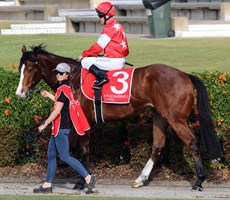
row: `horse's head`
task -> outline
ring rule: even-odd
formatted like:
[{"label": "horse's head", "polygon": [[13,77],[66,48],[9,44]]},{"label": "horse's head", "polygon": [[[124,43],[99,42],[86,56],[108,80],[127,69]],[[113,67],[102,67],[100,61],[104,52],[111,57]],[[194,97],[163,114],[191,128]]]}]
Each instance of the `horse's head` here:
[{"label": "horse's head", "polygon": [[[58,64],[63,62],[69,64],[71,68],[71,71],[73,71],[73,79],[75,78],[77,74],[79,75],[80,73],[79,67],[80,62],[76,62],[74,59],[60,56],[50,53],[49,52],[45,50],[45,46],[41,45],[38,46],[32,47],[31,46],[32,51],[26,51],[26,47],[24,45],[22,48],[22,56],[20,62],[19,68],[20,76],[20,81],[17,88],[16,95],[24,99],[25,99],[29,96],[31,89],[33,89],[41,80],[42,79],[50,86],[52,90],[56,91],[56,90],[58,86],[58,82],[55,73],[51,70],[55,69]],[[77,72],[75,71],[79,71],[79,73],[75,73]],[[79,80],[80,75],[78,78],[77,80]]]},{"label": "horse's head", "polygon": [[42,66],[38,64],[37,55],[32,51],[26,51],[26,46],[25,48],[24,44],[21,50],[22,52],[22,56],[20,60],[19,70],[20,76],[20,81],[17,88],[16,93],[16,95],[20,97],[21,98],[25,99],[29,96],[30,92],[31,89],[35,87],[35,86],[42,78]]}]

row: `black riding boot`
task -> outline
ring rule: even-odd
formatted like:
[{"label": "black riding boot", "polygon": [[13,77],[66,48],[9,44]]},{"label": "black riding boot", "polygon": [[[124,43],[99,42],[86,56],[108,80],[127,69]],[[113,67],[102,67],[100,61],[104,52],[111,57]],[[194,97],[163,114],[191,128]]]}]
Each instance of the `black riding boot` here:
[{"label": "black riding boot", "polygon": [[102,85],[108,82],[109,82],[109,81],[106,75],[107,71],[99,69],[97,66],[93,65],[89,68],[89,70],[92,74],[96,76],[96,80],[94,85],[91,87],[94,89],[100,89]]}]

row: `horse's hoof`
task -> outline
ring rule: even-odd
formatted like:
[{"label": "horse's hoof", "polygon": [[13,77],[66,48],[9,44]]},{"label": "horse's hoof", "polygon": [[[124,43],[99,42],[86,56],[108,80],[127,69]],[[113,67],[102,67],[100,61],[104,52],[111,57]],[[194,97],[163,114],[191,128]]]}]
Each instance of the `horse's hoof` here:
[{"label": "horse's hoof", "polygon": [[134,181],[131,186],[133,188],[138,188],[143,186],[143,183],[142,182],[138,182]]},{"label": "horse's hoof", "polygon": [[76,183],[73,188],[75,190],[84,190],[85,187],[84,184],[80,183]]},{"label": "horse's hoof", "polygon": [[202,186],[200,186],[194,185],[192,188],[192,190],[199,191],[201,192],[203,190]]}]

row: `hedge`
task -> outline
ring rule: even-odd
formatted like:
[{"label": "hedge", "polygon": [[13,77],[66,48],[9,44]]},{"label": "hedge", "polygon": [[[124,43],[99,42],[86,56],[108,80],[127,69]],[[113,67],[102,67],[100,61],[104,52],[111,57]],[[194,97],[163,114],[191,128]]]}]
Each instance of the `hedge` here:
[{"label": "hedge", "polygon": [[230,77],[225,71],[224,73],[218,72],[207,72],[203,73],[194,73],[194,75],[198,76],[204,83],[208,91],[210,100],[211,108],[217,127],[222,127],[227,124],[230,124]]},{"label": "hedge", "polygon": [[[23,141],[21,135],[37,124],[40,119],[48,115],[52,106],[52,102],[47,99],[42,98],[41,95],[34,92],[31,93],[30,97],[26,100],[19,99],[15,94],[16,89],[19,81],[19,75],[16,71],[0,68],[0,117],[1,121],[0,125],[1,155],[4,155],[6,159],[0,160],[0,166],[12,165],[16,163],[22,162],[21,156]],[[212,111],[217,128],[220,137],[225,138],[221,131],[222,130],[230,126],[230,83],[229,84],[230,77],[227,73],[217,72],[206,72],[202,73],[192,73],[201,78],[207,87],[210,97]],[[143,124],[150,122],[151,115],[146,117],[146,114],[142,114],[135,118],[139,120],[133,120],[133,119],[127,122],[132,125],[136,123]],[[130,158],[128,154],[134,155],[137,150],[128,145],[127,138],[124,138],[118,142],[123,142],[132,149],[127,153],[127,149],[120,145],[120,154],[123,150],[128,157],[128,161]],[[36,152],[40,155],[47,151],[44,148],[44,144],[36,147]],[[135,159],[130,159],[132,164],[143,163],[144,161],[137,158]],[[146,144],[137,144],[134,148],[141,148],[146,152]],[[48,90],[50,90],[43,81],[36,87],[42,87]],[[101,159],[96,157],[98,149],[93,146],[92,151],[95,151],[93,159]],[[116,132],[119,130],[120,123],[116,123],[117,128],[112,129]],[[114,152],[111,152],[111,155],[106,157],[114,158]],[[109,149],[112,147],[108,145],[103,149]],[[115,143],[115,150],[119,144]],[[109,130],[112,130],[109,123]],[[122,156],[118,155],[118,160]],[[93,144],[97,146],[97,143]],[[96,136],[94,139],[97,140]]]},{"label": "hedge", "polygon": [[[37,123],[40,117],[44,117],[48,115],[53,104],[47,99],[42,98],[41,95],[35,92],[31,92],[30,96],[27,100],[23,100],[16,96],[15,91],[16,93],[17,86],[19,82],[19,75],[17,72],[10,70],[6,70],[0,67],[0,89],[1,87],[0,94],[0,111],[1,125],[18,126],[26,129]],[[46,83],[42,82],[37,87],[42,87],[51,90],[44,84]]]}]

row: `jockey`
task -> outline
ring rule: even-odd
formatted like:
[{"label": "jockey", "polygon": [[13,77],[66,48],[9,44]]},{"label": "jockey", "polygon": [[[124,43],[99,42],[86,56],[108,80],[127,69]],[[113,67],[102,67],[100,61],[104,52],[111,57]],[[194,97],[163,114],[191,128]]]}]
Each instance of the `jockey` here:
[{"label": "jockey", "polygon": [[[102,85],[109,81],[105,73],[110,70],[116,70],[124,68],[125,64],[125,58],[129,53],[128,42],[123,28],[113,17],[115,13],[115,9],[113,5],[109,2],[102,2],[95,8],[99,19],[101,24],[105,25],[100,36],[96,42],[87,50],[83,51],[83,52],[79,57],[82,67],[88,70],[96,76],[96,81],[93,87],[95,89],[100,89]],[[97,57],[97,55],[104,51],[104,57]]]}]

